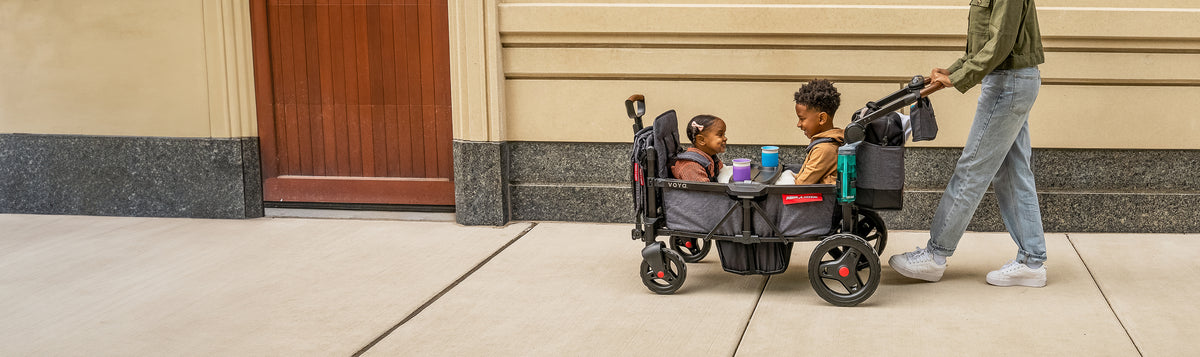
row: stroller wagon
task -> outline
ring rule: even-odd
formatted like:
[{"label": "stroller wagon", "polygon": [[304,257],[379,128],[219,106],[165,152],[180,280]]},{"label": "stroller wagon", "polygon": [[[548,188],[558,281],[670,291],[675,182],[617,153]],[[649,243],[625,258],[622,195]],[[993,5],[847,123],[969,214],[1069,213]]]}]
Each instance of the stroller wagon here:
[{"label": "stroller wagon", "polygon": [[[912,125],[915,139],[932,139],[936,126],[925,95],[940,88],[926,87],[926,79],[918,75],[901,89],[858,110],[845,130],[846,144],[839,148],[838,166],[839,184],[793,185],[773,185],[783,169],[779,167],[755,167],[752,181],[725,183],[684,181],[671,178],[670,169],[680,149],[676,113],[672,110],[659,115],[651,126],[643,127],[641,118],[645,112],[644,97],[636,94],[626,101],[627,112],[634,121],[634,146],[631,156],[631,185],[634,193],[635,223],[631,238],[645,242],[639,274],[647,289],[659,294],[670,294],[678,290],[686,278],[686,263],[703,260],[715,242],[724,270],[738,274],[777,274],[787,270],[794,242],[818,241],[808,260],[808,278],[817,294],[830,303],[840,306],[854,306],[868,299],[878,287],[881,273],[879,256],[887,243],[887,230],[876,209],[901,209],[904,174],[903,128],[899,130],[901,141],[887,140],[881,128],[900,127],[896,111],[919,101],[923,104],[917,108],[926,112],[918,122],[915,110]],[[656,239],[660,236],[669,236],[667,244]]]}]

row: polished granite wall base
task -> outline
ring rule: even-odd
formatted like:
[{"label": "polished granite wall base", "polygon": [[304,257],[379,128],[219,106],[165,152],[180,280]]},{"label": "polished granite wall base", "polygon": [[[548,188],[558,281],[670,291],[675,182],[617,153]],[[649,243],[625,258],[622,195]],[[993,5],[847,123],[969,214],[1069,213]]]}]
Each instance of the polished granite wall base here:
[{"label": "polished granite wall base", "polygon": [[[1043,216],[1043,229],[1048,232],[1104,232],[1195,233],[1200,232],[1200,216],[1197,209],[1200,204],[1200,194],[1086,193],[1056,192],[1041,192],[1038,197]],[[880,213],[889,229],[928,230],[943,191],[906,191],[905,196],[905,208],[900,211],[884,211]],[[968,227],[969,231],[987,231],[1000,232],[1007,231],[999,215],[998,205],[993,194],[988,192],[984,197]]]},{"label": "polished granite wall base", "polygon": [[259,145],[257,138],[182,138],[13,134],[0,134],[0,213],[15,213],[208,218],[246,218],[263,216]]},{"label": "polished granite wall base", "polygon": [[453,144],[455,187],[456,219],[459,224],[470,225],[504,225],[511,219],[510,198],[510,186],[507,182],[509,175],[508,144],[499,142],[482,142],[455,140]]},{"label": "polished granite wall base", "polygon": [[[1118,150],[1034,149],[1033,165],[1038,185],[1045,230],[1049,232],[1200,232],[1200,150]],[[510,142],[500,145],[507,147],[509,198],[512,220],[540,220],[632,223],[628,158],[630,143],[606,143]],[[905,210],[881,212],[889,229],[928,230],[936,206],[961,150],[952,148],[910,148],[906,155]],[[1005,231],[993,196],[989,193],[980,205],[968,229],[976,231]],[[756,157],[757,146],[732,146],[720,157],[726,161],[738,157]],[[781,147],[781,163],[803,162],[803,146]]]},{"label": "polished granite wall base", "polygon": [[524,184],[512,186],[513,220],[560,221],[608,222],[633,222],[633,210],[629,186],[615,187],[611,185]]}]

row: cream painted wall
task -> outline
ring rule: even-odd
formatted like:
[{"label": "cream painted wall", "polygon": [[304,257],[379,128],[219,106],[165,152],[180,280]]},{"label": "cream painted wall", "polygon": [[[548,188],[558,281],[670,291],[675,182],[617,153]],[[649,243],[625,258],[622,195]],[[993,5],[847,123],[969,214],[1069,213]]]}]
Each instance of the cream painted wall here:
[{"label": "cream painted wall", "polygon": [[0,84],[0,133],[76,134],[187,137],[239,137],[256,135],[253,111],[254,105],[247,1],[241,0],[135,0],[109,1],[80,0],[0,1]]},{"label": "cream painted wall", "polygon": [[[843,92],[843,105],[835,123],[845,125],[850,111],[893,91],[911,75],[927,75],[932,67],[946,67],[962,54],[967,9],[965,0],[862,0],[849,3],[811,0],[660,0],[628,2],[589,0],[506,0],[498,5],[500,42],[504,75],[504,139],[521,141],[629,142],[629,124],[621,102],[633,92],[647,95],[649,117],[666,109],[677,109],[684,118],[705,112],[729,119],[731,144],[802,144],[808,142],[794,126],[791,95],[802,83],[813,78],[832,78]],[[1140,1],[1133,9],[1128,1],[1104,0],[1039,0],[1039,19],[1047,49],[1047,63],[1042,66],[1044,84],[1030,124],[1035,146],[1066,148],[1149,148],[1200,149],[1200,119],[1187,105],[1200,97],[1200,3],[1178,0]],[[948,89],[932,96],[942,130],[937,141],[919,146],[962,146],[975,109],[978,88],[963,94]],[[1181,135],[1163,135],[1164,130]]]},{"label": "cream painted wall", "polygon": [[[621,142],[629,139],[621,101],[631,93],[646,93],[652,113],[674,107],[686,116],[707,112],[731,119],[732,142],[746,144],[804,142],[792,126],[790,93],[811,78],[833,78],[844,89],[843,114],[892,90],[907,77],[952,62],[962,49],[966,7],[961,0],[861,0],[847,3],[816,0],[662,0],[617,2],[613,0],[450,0],[455,139],[489,141],[512,140]],[[195,137],[256,136],[248,12],[245,0],[124,0],[119,3],[83,0],[0,1],[0,132]],[[1200,122],[1188,107],[1200,92],[1200,3],[1188,0],[1147,0],[1132,7],[1124,0],[1043,0],[1038,3],[1049,63],[1042,66],[1045,84],[1031,124],[1038,147],[1098,148],[1200,148]],[[976,91],[962,95],[947,91],[934,95],[943,130],[938,141],[921,145],[960,146],[973,111]],[[1128,131],[1128,117],[1150,130]],[[1161,135],[1162,128],[1183,135]]]}]

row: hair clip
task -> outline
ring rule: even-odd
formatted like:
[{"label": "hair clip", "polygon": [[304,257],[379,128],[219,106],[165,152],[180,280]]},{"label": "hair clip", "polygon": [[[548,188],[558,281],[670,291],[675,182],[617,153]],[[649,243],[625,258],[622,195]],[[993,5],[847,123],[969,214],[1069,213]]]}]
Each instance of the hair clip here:
[{"label": "hair clip", "polygon": [[697,132],[701,132],[704,130],[704,126],[701,125],[695,122],[691,122],[690,125],[690,126],[695,128],[699,131]]}]

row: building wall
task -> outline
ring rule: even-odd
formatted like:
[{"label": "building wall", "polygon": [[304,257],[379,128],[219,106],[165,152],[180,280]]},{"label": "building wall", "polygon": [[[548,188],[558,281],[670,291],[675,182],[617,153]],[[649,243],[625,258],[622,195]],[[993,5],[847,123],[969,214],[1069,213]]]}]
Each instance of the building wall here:
[{"label": "building wall", "polygon": [[[460,61],[468,71],[456,72],[462,90],[488,94],[468,101],[493,111],[455,119],[486,129],[455,133],[460,145],[498,154],[505,169],[491,171],[486,181],[504,183],[506,203],[494,205],[510,219],[630,222],[626,156],[632,133],[621,102],[632,93],[646,94],[649,116],[674,108],[685,118],[704,112],[726,118],[732,150],[724,158],[752,156],[757,144],[784,145],[784,161],[800,162],[806,140],[794,126],[792,94],[805,81],[822,77],[835,81],[843,94],[843,109],[835,118],[836,126],[845,126],[850,111],[891,92],[913,75],[927,75],[932,67],[946,67],[963,53],[968,2],[956,0],[876,0],[845,2],[810,0],[656,0],[640,1],[562,0],[488,0],[475,4],[457,1],[477,21],[459,25],[481,33],[460,32]],[[1031,117],[1035,167],[1048,231],[1198,231],[1193,213],[1200,190],[1193,167],[1200,159],[1200,124],[1186,105],[1200,95],[1200,31],[1200,6],[1184,0],[1155,0],[1132,3],[1114,0],[1041,0],[1038,11],[1047,56],[1041,93]],[[978,95],[977,87],[963,95],[949,89],[933,95],[941,129],[938,140],[910,145],[905,210],[885,214],[893,228],[926,229],[969,128]],[[988,195],[970,229],[1005,230]],[[504,148],[483,150],[487,144]]]},{"label": "building wall", "polygon": [[[464,97],[502,96],[490,109],[505,120],[488,124],[482,136],[457,127],[456,138],[472,140],[606,142],[624,142],[624,114],[618,102],[634,92],[647,94],[650,113],[672,108],[684,113],[712,113],[724,116],[739,133],[730,137],[734,144],[803,142],[791,128],[790,96],[797,86],[812,78],[829,78],[841,83],[844,107],[856,106],[892,90],[907,77],[949,64],[961,53],[966,6],[952,0],[873,0],[849,5],[810,0],[660,0],[618,4],[597,0],[516,0],[460,1],[481,15],[470,19],[472,36],[495,38],[498,49],[480,56],[483,66],[498,66],[502,89],[462,93]],[[120,5],[84,0],[10,1],[0,6],[0,82],[0,133],[24,133],[228,138],[256,136],[249,72],[249,26],[245,6],[237,1],[123,1]],[[1031,123],[1036,147],[1200,149],[1200,142],[1182,135],[1165,137],[1149,131],[1123,133],[1119,118],[1142,118],[1145,126],[1197,131],[1199,125],[1182,104],[1198,96],[1200,71],[1200,5],[1178,0],[1142,1],[1135,10],[1116,0],[1062,1],[1042,0],[1038,6],[1049,59],[1042,67],[1045,84]],[[961,95],[946,90],[934,96],[941,117],[970,118],[977,92]],[[918,145],[960,147],[970,120],[943,120],[941,140]],[[489,28],[481,24],[489,12],[497,16]],[[1134,97],[1140,105],[1110,105]],[[948,19],[927,25],[925,18]],[[574,125],[557,128],[568,117]]]},{"label": "building wall", "polygon": [[[932,67],[947,67],[961,55],[965,43],[966,1],[938,0],[906,0],[842,2],[782,0],[701,1],[659,0],[625,4],[591,1],[508,0],[499,5],[500,40],[505,77],[506,141],[628,142],[621,100],[634,93],[645,93],[651,114],[674,108],[685,116],[708,112],[727,119],[732,144],[799,144],[807,141],[795,129],[791,95],[802,82],[823,77],[838,82],[843,95],[843,111],[834,120],[839,127],[848,122],[846,113],[892,91],[912,75],[927,75]],[[1038,12],[1048,58],[1041,67],[1045,83],[1031,119],[1033,145],[1040,148],[1107,148],[1200,149],[1200,141],[1185,135],[1163,136],[1153,130],[1127,130],[1127,118],[1138,118],[1139,125],[1200,132],[1200,125],[1186,106],[1175,105],[1200,96],[1200,47],[1200,11],[1194,3],[1179,1],[1139,1],[1135,10],[1126,1],[1041,1]],[[933,96],[943,135],[936,141],[917,146],[962,147],[975,107],[978,87],[964,95],[948,90]],[[1113,105],[1134,100],[1138,105]],[[568,119],[570,126],[553,125]]]},{"label": "building wall", "polygon": [[[625,156],[631,132],[620,102],[633,92],[647,95],[650,115],[675,108],[684,116],[710,112],[729,120],[732,149],[726,157],[751,156],[757,144],[783,144],[785,161],[800,161],[805,140],[793,126],[791,92],[812,78],[832,78],[843,91],[843,110],[834,123],[844,125],[849,111],[896,88],[909,77],[952,62],[963,51],[966,4],[957,0],[866,0],[850,2],[807,0],[447,0],[450,10],[457,209],[460,223],[501,224],[517,219],[629,222]],[[236,0],[121,1],[45,0],[0,2],[0,120],[0,212],[223,217],[254,217],[262,213],[247,1]],[[1048,230],[1097,231],[1198,231],[1197,200],[1198,125],[1188,107],[1200,88],[1200,7],[1190,1],[1042,0],[1038,8],[1049,62],[1043,65],[1044,85],[1030,123]],[[978,92],[943,91],[933,96],[942,131],[937,141],[915,144],[910,150],[907,210],[889,213],[892,227],[924,229],[964,140]],[[1003,230],[987,200],[973,229]]]},{"label": "building wall", "polygon": [[0,4],[0,96],[0,212],[197,217],[261,217],[261,185],[251,72],[248,7],[244,0],[193,0],[187,1],[127,0],[119,2],[76,0],[50,0],[42,1],[7,1]]},{"label": "building wall", "polygon": [[250,83],[248,9],[243,1],[199,1],[126,0],[119,3],[81,0],[51,0],[47,1],[10,1],[0,5],[0,33],[6,45],[0,47],[0,80],[7,85],[0,87],[0,132],[19,133],[227,138],[255,136],[253,92],[237,93]]}]

